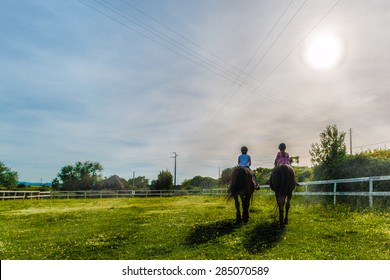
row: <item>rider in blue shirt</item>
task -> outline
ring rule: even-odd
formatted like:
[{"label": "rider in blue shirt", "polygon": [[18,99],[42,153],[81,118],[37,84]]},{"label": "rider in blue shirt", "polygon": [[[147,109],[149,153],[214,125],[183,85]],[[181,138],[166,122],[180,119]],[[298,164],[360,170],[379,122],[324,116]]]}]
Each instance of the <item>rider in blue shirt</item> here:
[{"label": "rider in blue shirt", "polygon": [[[247,154],[248,150],[249,149],[245,146],[244,145],[241,149],[242,154],[238,157],[238,166],[241,167],[246,167],[250,169],[251,163],[251,159],[250,155]],[[256,177],[254,172],[251,169],[251,173],[253,173],[253,177],[254,177],[256,184],[255,188],[258,189],[260,189],[260,187],[257,183]]]},{"label": "rider in blue shirt", "polygon": [[251,163],[251,159],[250,155],[247,154],[248,149],[245,146],[241,148],[241,150],[242,154],[238,157],[238,166],[243,167],[250,167]]}]

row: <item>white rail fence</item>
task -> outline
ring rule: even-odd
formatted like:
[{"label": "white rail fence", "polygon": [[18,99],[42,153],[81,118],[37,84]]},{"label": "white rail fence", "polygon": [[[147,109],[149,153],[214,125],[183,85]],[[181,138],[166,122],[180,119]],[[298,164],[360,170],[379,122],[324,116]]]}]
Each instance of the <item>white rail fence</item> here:
[{"label": "white rail fence", "polygon": [[[295,192],[294,194],[307,196],[312,195],[318,195],[333,196],[333,201],[336,205],[338,196],[362,196],[369,197],[369,206],[373,208],[373,198],[378,196],[383,197],[390,196],[390,191],[381,191],[375,190],[374,182],[384,181],[388,181],[386,187],[387,190],[390,190],[390,176],[376,176],[372,177],[365,177],[349,179],[330,180],[320,181],[307,182],[299,183],[305,188],[305,192]],[[361,183],[366,183],[366,191],[338,191],[338,187],[342,184],[346,184],[347,183],[354,183],[352,184]],[[333,185],[333,191],[319,192],[311,192],[308,188],[318,185]]]},{"label": "white rail fence", "polygon": [[51,191],[5,191],[1,190],[0,193],[0,198],[1,200],[12,199],[20,199],[47,198],[51,198],[52,196]]},{"label": "white rail fence", "polygon": [[[294,195],[313,196],[333,196],[333,203],[337,205],[337,197],[344,196],[361,196],[369,198],[369,206],[373,208],[374,197],[386,197],[390,196],[390,176],[374,176],[372,177],[366,177],[346,179],[301,182],[299,187],[294,191]],[[355,184],[361,183],[366,184],[365,191],[359,191],[355,190],[349,191],[340,191],[341,185],[347,183],[351,184]],[[255,195],[274,195],[274,192],[270,189],[269,185],[261,185],[261,189],[269,191],[255,192]],[[381,181],[387,181],[385,191],[383,190],[380,191],[375,189],[375,182],[379,182]],[[315,186],[320,188],[324,186],[329,186],[333,186],[331,191],[323,191],[313,190]],[[213,193],[215,194],[223,192],[226,193],[226,189],[212,189],[210,190],[203,190],[209,193],[215,192]]]},{"label": "white rail fence", "polygon": [[[377,176],[373,177],[368,177],[345,179],[320,181],[302,182],[299,184],[301,185],[294,193],[294,195],[319,196],[332,196],[335,204],[338,196],[364,196],[369,197],[369,203],[371,208],[373,205],[373,197],[385,197],[390,196],[390,182],[390,176]],[[219,188],[217,189],[189,190],[124,190],[78,191],[0,191],[0,200],[17,199],[62,198],[82,198],[135,197],[155,197],[189,195],[225,195],[227,188]],[[361,183],[366,184],[366,191],[339,191],[340,184],[350,183],[354,184]],[[379,191],[375,189],[375,182],[387,181],[387,191]],[[264,191],[255,192],[255,195],[269,195],[273,194],[268,185],[262,185],[261,188]],[[332,191],[323,191],[313,190],[315,186],[322,186],[320,185],[333,186]]]}]

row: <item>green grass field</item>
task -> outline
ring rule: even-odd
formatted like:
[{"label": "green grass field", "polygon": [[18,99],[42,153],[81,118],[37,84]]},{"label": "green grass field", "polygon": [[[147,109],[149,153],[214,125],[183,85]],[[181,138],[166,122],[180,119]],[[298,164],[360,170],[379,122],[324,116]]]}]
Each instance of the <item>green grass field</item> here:
[{"label": "green grass field", "polygon": [[323,206],[319,204],[306,204],[302,198],[294,196],[290,213],[290,224],[284,229],[279,229],[276,220],[275,202],[273,196],[256,196],[253,204],[250,223],[236,227],[234,223],[235,212],[233,201],[227,203],[223,197],[188,196],[184,197],[138,198],[36,200],[0,201],[0,259],[37,260],[49,259],[58,260],[72,259],[77,260],[137,260],[141,259],[186,260],[226,260],[230,259],[309,260],[372,260],[390,260],[390,215],[388,210],[351,210],[345,206]]}]

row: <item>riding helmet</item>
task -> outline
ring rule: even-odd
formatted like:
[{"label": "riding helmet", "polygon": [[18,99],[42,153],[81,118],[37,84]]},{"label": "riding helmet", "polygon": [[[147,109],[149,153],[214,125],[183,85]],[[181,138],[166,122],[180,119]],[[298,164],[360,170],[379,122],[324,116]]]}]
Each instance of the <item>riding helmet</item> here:
[{"label": "riding helmet", "polygon": [[285,143],[281,143],[280,145],[279,143],[278,149],[285,150],[286,148],[286,144]]},{"label": "riding helmet", "polygon": [[248,150],[249,149],[245,146],[244,146],[241,148],[241,152],[246,153]]}]

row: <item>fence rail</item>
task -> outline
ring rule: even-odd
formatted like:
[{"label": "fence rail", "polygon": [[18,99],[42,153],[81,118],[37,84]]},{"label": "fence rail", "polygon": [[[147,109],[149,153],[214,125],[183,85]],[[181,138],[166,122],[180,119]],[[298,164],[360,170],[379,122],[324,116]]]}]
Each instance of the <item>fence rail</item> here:
[{"label": "fence rail", "polygon": [[[390,196],[390,191],[374,191],[374,182],[381,181],[390,181],[390,176],[374,176],[372,177],[364,177],[347,179],[329,180],[317,181],[309,182],[305,182],[299,183],[305,188],[305,192],[297,192],[294,194],[301,195],[329,195],[333,196],[333,203],[336,204],[338,196],[365,196],[369,197],[369,206],[373,208],[373,197],[378,196]],[[367,183],[367,191],[338,191],[339,184],[344,184],[346,183]],[[310,192],[309,187],[316,185],[333,185],[333,191],[329,192]],[[388,186],[387,189],[390,189]]]},{"label": "fence rail", "polygon": [[[227,190],[226,188],[219,188],[215,189],[191,190],[121,190],[81,191],[0,191],[0,200],[17,199],[24,199],[57,198],[83,198],[136,197],[154,197],[189,195],[225,195]],[[321,181],[301,182],[300,184],[304,189],[304,191],[298,190],[294,192],[294,195],[319,196],[333,196],[335,204],[338,196],[365,196],[369,197],[370,208],[373,206],[373,197],[382,196],[390,196],[390,191],[374,191],[375,184],[373,183],[380,181],[388,181],[389,186],[386,188],[390,190],[390,175],[388,176],[381,176],[354,178],[349,179],[327,180]],[[339,191],[338,189],[340,184],[344,184],[349,183],[355,184],[358,183],[367,183],[367,191]],[[313,190],[313,186],[319,186],[322,185],[333,185],[332,191],[317,191]],[[262,185],[261,188],[264,191],[256,192],[255,195],[268,195],[273,194],[268,185]]]},{"label": "fence rail", "polygon": [[49,198],[52,196],[50,191],[0,191],[0,198],[1,200],[14,199],[23,199],[42,198]]}]

